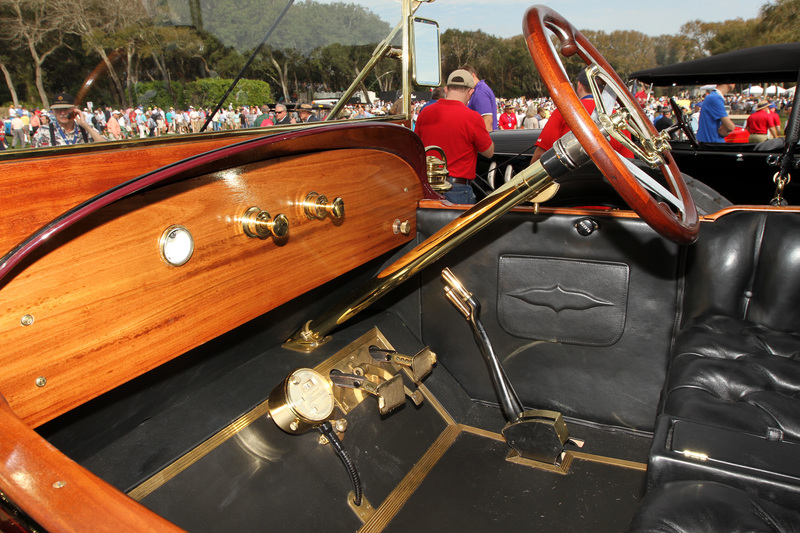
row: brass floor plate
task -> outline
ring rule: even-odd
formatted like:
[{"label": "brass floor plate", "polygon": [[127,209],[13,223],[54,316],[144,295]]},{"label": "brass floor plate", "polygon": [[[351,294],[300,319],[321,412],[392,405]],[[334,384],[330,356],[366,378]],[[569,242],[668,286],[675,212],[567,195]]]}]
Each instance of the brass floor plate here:
[{"label": "brass floor plate", "polygon": [[348,496],[348,504],[350,507],[363,523],[369,521],[375,513],[375,509],[369,502],[366,497],[362,495],[361,505],[355,505],[355,496],[352,491]]},{"label": "brass floor plate", "polygon": [[541,469],[560,474],[567,474],[572,463],[573,457],[572,453],[567,451],[562,453],[562,458],[560,464],[549,464],[521,457],[516,450],[511,449],[509,452],[506,460],[512,463],[533,468]]}]

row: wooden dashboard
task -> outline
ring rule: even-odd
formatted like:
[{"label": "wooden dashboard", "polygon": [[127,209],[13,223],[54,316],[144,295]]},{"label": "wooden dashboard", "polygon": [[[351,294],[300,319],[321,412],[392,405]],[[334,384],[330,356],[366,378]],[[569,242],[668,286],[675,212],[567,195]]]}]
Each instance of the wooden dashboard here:
[{"label": "wooden dashboard", "polygon": [[[417,201],[424,196],[424,153],[419,139],[404,127],[388,125],[346,125],[281,135],[224,148],[213,156],[187,162],[179,169],[167,169],[163,181],[153,172],[137,191],[117,191],[104,207],[68,213],[24,247],[3,258],[7,273],[0,283],[3,306],[0,318],[0,391],[14,411],[28,426],[37,426],[414,238]],[[193,238],[194,251],[184,266],[170,266],[162,256],[160,241],[166,230],[174,225],[185,227]],[[270,220],[282,213],[289,223],[286,237],[252,238],[245,233],[245,212],[254,206],[270,214]],[[309,218],[302,203],[311,192],[344,200],[344,217]]]}]

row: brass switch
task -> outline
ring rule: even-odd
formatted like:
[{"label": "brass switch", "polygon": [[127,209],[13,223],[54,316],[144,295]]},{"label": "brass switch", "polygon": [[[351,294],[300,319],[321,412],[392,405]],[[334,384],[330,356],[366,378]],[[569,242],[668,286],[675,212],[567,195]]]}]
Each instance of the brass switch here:
[{"label": "brass switch", "polygon": [[344,208],[344,202],[342,198],[338,197],[329,202],[327,197],[312,191],[306,197],[302,204],[307,217],[312,220],[322,220],[329,216],[333,219],[342,219],[345,213]]},{"label": "brass switch", "polygon": [[276,215],[274,219],[270,220],[270,214],[266,211],[262,210],[258,207],[251,207],[245,213],[242,220],[242,225],[244,233],[249,237],[254,238],[265,239],[271,236],[278,238],[284,237],[288,234],[289,226],[288,218],[283,214]]}]

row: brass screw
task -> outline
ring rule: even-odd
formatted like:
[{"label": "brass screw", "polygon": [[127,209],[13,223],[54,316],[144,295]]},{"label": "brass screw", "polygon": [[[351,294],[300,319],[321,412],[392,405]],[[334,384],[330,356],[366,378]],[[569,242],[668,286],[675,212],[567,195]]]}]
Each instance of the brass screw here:
[{"label": "brass screw", "polygon": [[24,314],[21,319],[20,322],[22,326],[29,326],[33,324],[34,323],[34,319],[33,315],[29,314]]},{"label": "brass screw", "polygon": [[53,488],[59,489],[64,487],[67,483],[64,481],[57,481],[52,484]]},{"label": "brass screw", "polygon": [[45,386],[47,382],[47,379],[43,376],[41,376],[37,378],[35,382],[37,387],[41,387],[40,388]]}]

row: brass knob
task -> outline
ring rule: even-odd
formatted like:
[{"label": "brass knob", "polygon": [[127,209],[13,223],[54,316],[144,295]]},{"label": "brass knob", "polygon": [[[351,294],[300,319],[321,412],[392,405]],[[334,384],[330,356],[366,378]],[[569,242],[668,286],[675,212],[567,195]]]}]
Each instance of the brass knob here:
[{"label": "brass knob", "polygon": [[409,235],[411,230],[411,223],[407,220],[401,222],[398,218],[393,223],[392,229],[395,234]]},{"label": "brass knob", "polygon": [[343,219],[345,211],[343,198],[337,197],[329,202],[327,197],[312,191],[307,196],[302,204],[306,215],[309,219],[313,220],[317,219],[322,220],[328,216],[334,219]]},{"label": "brass knob", "polygon": [[284,237],[288,234],[289,226],[288,218],[283,214],[278,214],[272,220],[269,213],[257,207],[251,207],[246,211],[242,221],[243,232],[249,237],[254,238],[265,239],[271,236],[278,238]]}]

